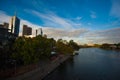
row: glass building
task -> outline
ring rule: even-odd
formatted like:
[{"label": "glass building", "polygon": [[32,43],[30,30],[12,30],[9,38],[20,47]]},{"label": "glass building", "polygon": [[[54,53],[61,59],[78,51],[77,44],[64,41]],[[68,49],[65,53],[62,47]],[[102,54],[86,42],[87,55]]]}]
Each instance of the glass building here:
[{"label": "glass building", "polygon": [[19,35],[19,30],[20,24],[20,20],[17,16],[13,16],[10,21],[9,27],[10,31],[8,32],[10,32],[17,36]]}]

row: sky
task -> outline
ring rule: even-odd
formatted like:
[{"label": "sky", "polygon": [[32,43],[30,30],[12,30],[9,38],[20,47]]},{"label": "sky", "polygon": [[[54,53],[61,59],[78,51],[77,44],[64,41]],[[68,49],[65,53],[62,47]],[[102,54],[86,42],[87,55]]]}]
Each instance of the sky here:
[{"label": "sky", "polygon": [[91,44],[114,43],[119,43],[120,41],[120,0],[0,0],[0,21],[1,25],[3,22],[9,22],[11,17],[15,15],[15,11],[16,13],[18,18],[20,18],[20,31],[19,35],[23,34],[22,33],[22,28],[23,24],[25,24],[31,27],[32,27],[33,31],[32,34],[34,37],[35,33],[35,29],[41,28],[43,29],[43,33],[47,35],[48,37],[57,39],[61,38],[66,40],[70,40],[72,39],[78,43],[81,44]]}]

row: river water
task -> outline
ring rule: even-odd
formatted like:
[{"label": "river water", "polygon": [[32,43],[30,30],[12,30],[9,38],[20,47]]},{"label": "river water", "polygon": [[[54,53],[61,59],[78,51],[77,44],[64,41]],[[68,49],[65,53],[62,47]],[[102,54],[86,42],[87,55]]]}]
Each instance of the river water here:
[{"label": "river water", "polygon": [[72,58],[68,60],[61,65],[54,71],[45,78],[44,80],[120,80],[120,52],[109,50],[105,50],[97,48],[83,48],[85,49],[80,49],[79,51],[79,55],[76,55]]}]

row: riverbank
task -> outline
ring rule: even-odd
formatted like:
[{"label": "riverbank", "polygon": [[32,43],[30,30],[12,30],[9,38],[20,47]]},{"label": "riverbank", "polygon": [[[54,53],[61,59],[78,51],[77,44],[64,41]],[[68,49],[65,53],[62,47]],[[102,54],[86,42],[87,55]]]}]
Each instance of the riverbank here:
[{"label": "riverbank", "polygon": [[70,58],[70,55],[63,55],[56,58],[56,59],[52,61],[41,62],[37,65],[39,66],[33,70],[23,74],[16,76],[14,76],[10,78],[6,79],[7,80],[41,80],[51,72],[57,68],[58,66],[69,58]]},{"label": "riverbank", "polygon": [[99,48],[101,49],[108,50],[119,51],[120,51],[120,48]]},{"label": "riverbank", "polygon": [[113,51],[100,49],[101,48],[83,48],[79,50],[79,55],[75,56],[74,57],[74,58],[67,61],[62,65],[59,67],[57,69],[44,79],[45,80],[120,80],[120,52]]}]

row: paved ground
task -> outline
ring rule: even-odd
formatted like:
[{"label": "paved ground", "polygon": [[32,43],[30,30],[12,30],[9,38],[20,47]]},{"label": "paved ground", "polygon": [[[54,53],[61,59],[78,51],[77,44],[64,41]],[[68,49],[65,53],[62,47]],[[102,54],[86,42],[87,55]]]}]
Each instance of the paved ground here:
[{"label": "paved ground", "polygon": [[64,56],[60,57],[53,61],[40,62],[38,66],[39,67],[31,71],[18,76],[7,79],[8,80],[41,80],[56,68],[60,65],[60,63],[64,62],[64,61],[70,57],[71,56]]}]

